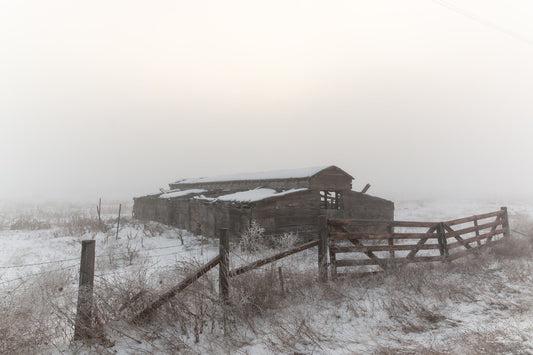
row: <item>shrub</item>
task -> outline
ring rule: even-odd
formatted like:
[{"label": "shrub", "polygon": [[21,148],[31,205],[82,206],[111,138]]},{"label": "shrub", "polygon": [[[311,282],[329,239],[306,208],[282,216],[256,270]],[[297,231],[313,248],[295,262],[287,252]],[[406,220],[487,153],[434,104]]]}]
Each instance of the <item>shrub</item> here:
[{"label": "shrub", "polygon": [[274,241],[274,247],[277,249],[282,249],[282,250],[291,248],[301,243],[301,239],[297,234],[291,233],[284,233]]},{"label": "shrub", "polygon": [[101,223],[95,218],[93,218],[79,214],[72,214],[66,218],[61,221],[58,225],[62,228],[63,232],[68,235],[82,235],[88,233],[95,232],[105,232],[109,231],[111,227],[103,221]]},{"label": "shrub", "polygon": [[4,292],[0,298],[0,354],[24,354],[47,353],[52,349],[68,340],[71,336],[74,313],[70,311],[74,309],[75,292],[67,288],[72,284],[74,277],[73,272],[65,270],[44,272],[37,278],[28,278],[21,284],[9,292]]},{"label": "shrub", "polygon": [[241,234],[241,238],[239,244],[239,249],[243,252],[253,253],[265,248],[265,238],[264,233],[265,229],[257,222],[253,220],[249,228]]},{"label": "shrub", "polygon": [[10,226],[10,230],[37,230],[50,229],[51,227],[48,222],[41,221],[33,217],[29,216],[21,216],[16,219]]}]

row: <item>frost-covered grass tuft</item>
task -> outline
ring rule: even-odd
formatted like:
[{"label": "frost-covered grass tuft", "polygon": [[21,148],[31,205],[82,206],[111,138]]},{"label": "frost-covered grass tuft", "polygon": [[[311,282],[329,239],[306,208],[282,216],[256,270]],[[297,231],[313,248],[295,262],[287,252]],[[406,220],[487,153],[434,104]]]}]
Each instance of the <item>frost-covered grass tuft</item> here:
[{"label": "frost-covered grass tuft", "polygon": [[251,223],[250,227],[241,234],[238,246],[241,252],[248,253],[253,253],[265,249],[267,244],[264,235],[265,229],[259,224],[254,219]]},{"label": "frost-covered grass tuft", "polygon": [[28,354],[53,352],[68,341],[72,330],[72,315],[70,311],[74,295],[72,287],[73,281],[73,274],[67,270],[59,271],[42,272],[38,279],[31,280],[8,293],[3,293],[0,302],[0,350],[1,354]]}]

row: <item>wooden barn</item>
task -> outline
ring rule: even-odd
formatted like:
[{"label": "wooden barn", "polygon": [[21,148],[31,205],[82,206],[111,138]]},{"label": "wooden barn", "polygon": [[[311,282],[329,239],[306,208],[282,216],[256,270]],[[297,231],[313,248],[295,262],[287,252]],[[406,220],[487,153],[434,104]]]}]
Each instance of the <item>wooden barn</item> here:
[{"label": "wooden barn", "polygon": [[319,216],[373,220],[394,220],[394,204],[390,201],[360,192],[352,191],[352,176],[336,166],[330,166],[243,174],[180,180],[169,184],[170,190],[151,195],[134,198],[134,218],[157,221],[209,237],[215,236],[220,228],[228,228],[230,236],[237,237],[255,221],[263,227],[266,235],[280,235],[287,232],[296,233],[304,239],[317,239]]}]

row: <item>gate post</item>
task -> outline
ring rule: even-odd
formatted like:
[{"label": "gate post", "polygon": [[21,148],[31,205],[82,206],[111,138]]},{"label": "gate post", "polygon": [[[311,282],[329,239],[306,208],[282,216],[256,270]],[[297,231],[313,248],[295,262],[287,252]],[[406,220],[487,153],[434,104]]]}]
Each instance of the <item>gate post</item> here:
[{"label": "gate post", "polygon": [[437,227],[438,241],[440,253],[441,256],[443,261],[447,261],[449,255],[446,236],[446,231],[444,225],[444,223],[440,222]]},{"label": "gate post", "polygon": [[502,225],[505,230],[504,233],[504,237],[509,237],[510,235],[510,229],[508,216],[507,207],[501,207],[500,209],[503,213],[503,218]]},{"label": "gate post", "polygon": [[328,282],[328,269],[327,258],[328,250],[329,232],[327,222],[327,216],[319,216],[319,233],[318,256],[319,281],[324,282]]}]

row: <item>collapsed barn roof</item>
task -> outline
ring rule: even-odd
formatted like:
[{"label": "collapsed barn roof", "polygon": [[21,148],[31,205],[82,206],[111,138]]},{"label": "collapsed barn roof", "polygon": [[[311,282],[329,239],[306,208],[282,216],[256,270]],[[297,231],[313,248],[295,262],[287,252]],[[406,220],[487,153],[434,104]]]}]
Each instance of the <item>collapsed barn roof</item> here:
[{"label": "collapsed barn roof", "polygon": [[[354,178],[337,166],[326,166],[278,170],[261,172],[236,174],[207,177],[181,179],[169,184],[170,190],[146,196],[145,197],[168,199],[181,198],[201,200],[212,202],[219,201],[249,203],[288,195],[304,191],[329,189],[333,191],[351,189],[351,182]],[[328,186],[324,185],[324,177],[328,180]]]}]

